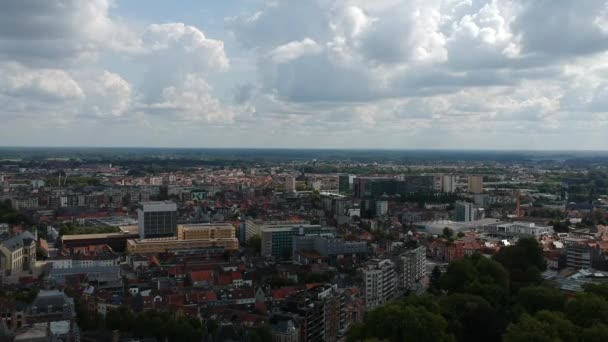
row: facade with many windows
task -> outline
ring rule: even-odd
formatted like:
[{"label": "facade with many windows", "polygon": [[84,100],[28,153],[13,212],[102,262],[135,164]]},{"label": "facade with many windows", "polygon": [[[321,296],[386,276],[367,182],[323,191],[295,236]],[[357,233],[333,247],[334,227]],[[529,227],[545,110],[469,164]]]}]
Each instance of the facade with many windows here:
[{"label": "facade with many windows", "polygon": [[396,290],[396,280],[395,265],[391,260],[387,259],[382,260],[378,259],[374,259],[365,265],[362,271],[364,286],[364,292],[365,304],[367,311],[385,304],[393,298],[394,298]]},{"label": "facade with many windows", "polygon": [[138,225],[140,237],[141,239],[166,237],[173,237],[177,235],[177,206],[174,202],[165,201],[163,202],[146,202],[142,203],[137,211],[138,213]]},{"label": "facade with many windows", "polygon": [[36,240],[33,234],[27,231],[0,242],[0,270],[3,276],[4,275],[10,276],[33,270],[36,260]]}]

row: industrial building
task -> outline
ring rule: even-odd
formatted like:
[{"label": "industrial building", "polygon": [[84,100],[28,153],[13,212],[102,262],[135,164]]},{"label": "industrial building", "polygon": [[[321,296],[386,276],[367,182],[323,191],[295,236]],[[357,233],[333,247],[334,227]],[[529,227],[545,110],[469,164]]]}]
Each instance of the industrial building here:
[{"label": "industrial building", "polygon": [[538,238],[544,235],[549,235],[554,233],[553,227],[549,226],[539,226],[532,222],[517,222],[510,222],[512,223],[504,222],[485,226],[484,229],[487,234],[511,238],[524,238],[529,237],[534,238]]}]

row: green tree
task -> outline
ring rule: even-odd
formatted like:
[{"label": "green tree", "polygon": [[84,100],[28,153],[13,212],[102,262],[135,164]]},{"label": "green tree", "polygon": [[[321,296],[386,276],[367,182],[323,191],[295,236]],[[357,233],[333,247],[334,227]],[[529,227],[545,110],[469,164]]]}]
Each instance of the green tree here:
[{"label": "green tree", "polygon": [[529,285],[538,284],[542,281],[541,272],[546,269],[546,262],[541,248],[537,241],[529,238],[525,238],[518,241],[515,245],[502,248],[494,257],[495,260],[502,264],[505,269],[509,272],[510,278],[511,290],[516,291],[520,288]]},{"label": "green tree", "polygon": [[392,341],[455,341],[454,336],[449,333],[447,321],[440,315],[429,311],[425,307],[400,305],[394,303],[383,306],[368,313],[365,318],[362,326],[356,326],[349,332],[347,341],[357,341],[375,338]]},{"label": "green tree", "polygon": [[442,316],[448,321],[450,330],[457,337],[458,341],[496,341],[500,340],[505,327],[504,321],[490,304],[490,303],[481,297],[465,294],[455,294],[440,298],[439,302]]},{"label": "green tree", "polygon": [[515,298],[516,302],[524,308],[528,313],[533,314],[541,310],[562,311],[563,313],[566,300],[566,297],[563,292],[555,288],[547,286],[528,286],[520,289]]},{"label": "green tree", "polygon": [[110,310],[106,315],[105,323],[107,329],[112,330],[129,331],[133,325],[135,321],[135,316],[131,310],[124,306],[120,306],[119,308]]},{"label": "green tree", "polygon": [[441,277],[441,288],[451,293],[461,293],[465,292],[469,284],[473,282],[478,277],[477,272],[474,266],[468,258],[457,260],[450,262],[445,272]]},{"label": "green tree", "polygon": [[596,324],[591,327],[584,329],[581,336],[581,341],[590,342],[603,342],[608,341],[608,326],[604,324]]},{"label": "green tree", "polygon": [[565,312],[567,317],[576,324],[582,327],[590,327],[596,324],[601,323],[608,324],[608,302],[593,294],[584,293],[578,295],[573,299],[569,300],[566,304]]},{"label": "green tree", "polygon": [[75,307],[77,316],[78,326],[83,330],[93,330],[99,327],[100,320],[98,313],[94,310],[89,309],[89,307],[78,298],[75,298]]},{"label": "green tree", "polygon": [[442,234],[445,238],[449,239],[453,237],[454,233],[453,230],[448,227],[445,227],[442,232]]},{"label": "green tree", "polygon": [[596,283],[590,283],[583,285],[584,290],[587,294],[588,293],[594,294],[604,299],[604,300],[608,300],[608,283],[603,282],[605,283],[594,284]]},{"label": "green tree", "polygon": [[252,342],[263,342],[270,341],[272,340],[272,336],[271,331],[269,327],[265,325],[252,328],[249,331],[251,339]]},{"label": "green tree", "polygon": [[549,342],[560,341],[569,342],[578,340],[577,336],[578,328],[563,316],[563,314],[549,311],[540,311],[534,317],[527,314],[523,315],[518,322],[511,324],[508,328],[504,337],[504,342]]},{"label": "green tree", "polygon": [[433,269],[429,278],[429,292],[433,293],[434,294],[439,294],[441,291],[441,271],[439,266],[435,266]]}]

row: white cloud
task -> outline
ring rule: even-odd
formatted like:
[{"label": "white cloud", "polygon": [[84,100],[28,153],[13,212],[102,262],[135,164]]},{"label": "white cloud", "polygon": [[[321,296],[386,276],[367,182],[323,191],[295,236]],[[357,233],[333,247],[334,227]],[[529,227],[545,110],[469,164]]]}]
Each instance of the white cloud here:
[{"label": "white cloud", "polygon": [[91,86],[91,90],[89,93],[89,99],[88,101],[91,106],[91,110],[96,116],[101,118],[108,117],[119,117],[127,114],[131,107],[133,100],[134,93],[130,84],[119,75],[108,71],[103,71]]},{"label": "white cloud", "polygon": [[[565,132],[588,148],[604,144],[595,138],[608,124],[608,0],[573,1],[569,0],[291,0],[257,1],[232,7],[223,27],[205,18],[199,27],[176,11],[166,10],[162,22],[121,10],[128,4],[119,0],[9,0],[0,2],[0,111],[3,121],[0,137],[20,138],[13,131],[44,133],[45,126],[93,132],[100,128],[112,127],[112,139],[124,139],[124,145],[157,141],[147,133],[168,136],[170,132],[197,131],[206,137],[222,137],[224,131],[237,144],[288,146],[395,147],[475,147],[492,146],[529,147],[535,144],[565,144]],[[196,143],[175,134],[166,143],[186,145]],[[203,8],[218,18],[214,6],[198,2],[192,14]],[[126,128],[138,135],[138,141],[129,142]],[[103,144],[102,137],[95,137],[95,143]]]},{"label": "white cloud", "polygon": [[148,109],[156,111],[161,111],[160,116],[164,112],[175,115],[179,120],[193,122],[224,123],[230,123],[234,120],[235,114],[232,108],[223,106],[217,99],[210,94],[211,88],[209,84],[201,77],[194,74],[188,74],[183,81],[178,85],[173,85],[165,87],[162,91],[162,97],[160,102],[149,104]]},{"label": "white cloud", "polygon": [[37,96],[53,100],[76,99],[84,98],[84,93],[80,86],[68,73],[63,70],[46,68],[42,69],[29,69],[17,63],[8,63],[0,67],[1,73],[3,76],[0,80],[0,92],[15,96],[21,96],[26,98]]},{"label": "white cloud", "polygon": [[514,31],[521,36],[524,52],[556,56],[583,55],[606,50],[608,46],[608,32],[601,27],[605,21],[607,1],[603,0],[571,1],[567,0],[545,0],[529,1],[519,0],[522,8],[513,24]]},{"label": "white cloud", "polygon": [[220,70],[226,70],[229,66],[229,61],[224,50],[224,45],[222,41],[207,38],[202,31],[195,27],[181,23],[169,23],[165,24],[151,24],[143,36],[144,46],[148,49],[149,53],[155,54],[161,53],[165,57],[177,57],[176,59],[182,62],[205,68],[212,68]]},{"label": "white cloud", "polygon": [[89,1],[69,0],[51,0],[47,1],[27,0],[8,0],[0,2],[0,57],[17,61],[23,64],[50,65],[54,66],[94,60],[99,49],[109,49],[120,52],[133,52],[140,49],[140,41],[134,33],[124,24],[117,20],[110,18],[109,11],[115,1],[109,0],[93,0]]},{"label": "white cloud", "polygon": [[274,62],[279,64],[288,62],[292,60],[297,59],[303,56],[317,54],[322,52],[323,48],[320,46],[313,40],[309,38],[307,38],[301,41],[294,41],[278,47],[274,49],[270,52],[270,57]]}]

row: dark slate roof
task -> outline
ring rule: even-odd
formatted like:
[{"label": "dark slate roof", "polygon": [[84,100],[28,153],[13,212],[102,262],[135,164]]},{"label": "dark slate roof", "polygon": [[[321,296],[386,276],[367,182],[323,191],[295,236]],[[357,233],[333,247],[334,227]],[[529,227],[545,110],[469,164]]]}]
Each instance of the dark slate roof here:
[{"label": "dark slate roof", "polygon": [[54,290],[42,290],[31,305],[30,310],[36,306],[38,313],[49,313],[49,307],[51,308],[50,312],[63,312],[64,308],[64,304],[69,306],[71,310],[72,303],[71,299],[66,296],[63,292]]},{"label": "dark slate roof", "polygon": [[34,240],[35,242],[35,238],[29,231],[25,231],[1,242],[6,248],[12,252],[24,246],[29,246]]}]

